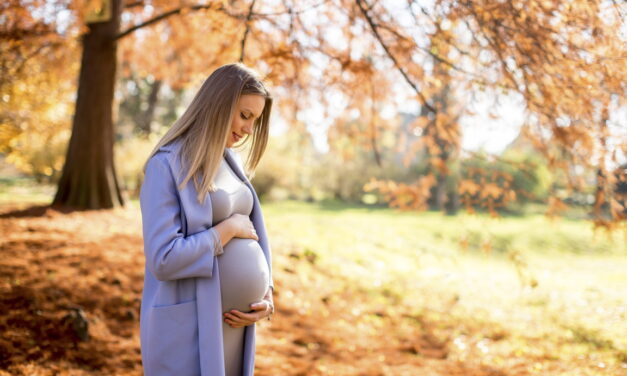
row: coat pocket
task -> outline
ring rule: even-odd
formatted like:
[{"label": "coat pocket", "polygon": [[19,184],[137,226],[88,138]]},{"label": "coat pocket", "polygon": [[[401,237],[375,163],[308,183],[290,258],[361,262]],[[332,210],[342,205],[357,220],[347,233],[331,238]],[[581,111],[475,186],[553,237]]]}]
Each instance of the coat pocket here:
[{"label": "coat pocket", "polygon": [[178,304],[152,307],[148,315],[147,331],[146,336],[147,340],[146,349],[146,363],[144,367],[144,375],[162,375],[193,376],[200,375],[200,364],[198,344],[197,307],[196,299]]}]

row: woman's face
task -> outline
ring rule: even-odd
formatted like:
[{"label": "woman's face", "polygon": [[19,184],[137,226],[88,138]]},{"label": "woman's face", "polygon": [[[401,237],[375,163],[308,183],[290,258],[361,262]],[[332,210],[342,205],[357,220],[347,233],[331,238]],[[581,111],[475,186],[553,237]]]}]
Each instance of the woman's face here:
[{"label": "woman's face", "polygon": [[265,105],[265,99],[262,95],[247,94],[241,96],[235,109],[230,131],[226,147],[230,148],[238,141],[247,135],[253,133],[254,125],[255,122],[261,115]]}]

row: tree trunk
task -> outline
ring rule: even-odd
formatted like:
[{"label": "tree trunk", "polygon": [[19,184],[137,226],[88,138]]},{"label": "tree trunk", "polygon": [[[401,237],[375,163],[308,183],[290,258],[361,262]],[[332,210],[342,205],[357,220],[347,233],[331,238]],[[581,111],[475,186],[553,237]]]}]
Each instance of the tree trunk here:
[{"label": "tree trunk", "polygon": [[435,209],[438,211],[445,211],[445,205],[447,201],[447,185],[446,187],[447,179],[447,175],[441,172],[437,173],[435,192]]},{"label": "tree trunk", "polygon": [[140,115],[140,119],[138,123],[139,131],[145,135],[150,135],[152,132],[152,124],[154,117],[159,92],[162,85],[162,80],[155,80],[150,86],[150,91],[149,96],[147,100],[147,109]]},{"label": "tree trunk", "polygon": [[76,104],[71,136],[62,173],[52,205],[69,207],[77,209],[98,209],[109,208],[125,205],[118,183],[113,158],[114,129],[112,119],[112,109],[116,71],[117,34],[119,29],[121,0],[110,0],[111,12],[111,19],[105,22],[88,24],[89,30],[82,40],[83,49]]},{"label": "tree trunk", "polygon": [[457,168],[451,171],[451,175],[452,183],[453,187],[448,193],[449,200],[446,205],[446,213],[449,215],[455,215],[459,210],[461,205],[459,192],[458,191],[458,186],[460,178],[459,177],[459,170]]}]

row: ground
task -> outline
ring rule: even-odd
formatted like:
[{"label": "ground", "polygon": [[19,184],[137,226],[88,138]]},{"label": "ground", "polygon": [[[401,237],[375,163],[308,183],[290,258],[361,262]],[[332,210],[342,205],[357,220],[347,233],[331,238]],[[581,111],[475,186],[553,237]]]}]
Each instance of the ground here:
[{"label": "ground", "polygon": [[[552,223],[541,217],[490,219],[482,217],[448,217],[435,213],[401,213],[388,209],[370,209],[286,202],[263,205],[272,248],[276,311],[272,321],[258,322],[256,375],[627,375],[627,326],[626,322],[627,260],[624,237],[593,234],[584,221]],[[0,252],[0,375],[142,375],[139,341],[139,312],[144,270],[141,218],[136,201],[121,209],[62,213],[40,204],[4,202],[0,206]]]}]

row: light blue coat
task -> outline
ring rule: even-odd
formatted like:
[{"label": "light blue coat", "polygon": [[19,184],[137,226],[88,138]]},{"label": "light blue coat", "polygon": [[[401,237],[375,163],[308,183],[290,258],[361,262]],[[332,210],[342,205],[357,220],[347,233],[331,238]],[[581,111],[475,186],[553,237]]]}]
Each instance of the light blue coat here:
[{"label": "light blue coat", "polygon": [[[222,332],[222,313],[218,263],[213,251],[220,241],[217,233],[212,227],[212,209],[210,195],[201,206],[196,199],[197,192],[191,179],[180,192],[176,187],[183,180],[179,150],[182,139],[178,139],[159,149],[148,162],[144,180],[140,193],[145,259],[145,278],[141,305],[140,324],[141,353],[145,375],[152,376],[166,375],[187,376],[221,376],[225,375]],[[253,192],[253,208],[250,217],[255,228],[270,271],[270,286],[273,286],[271,270],[271,253],[258,196],[237,162],[235,152],[227,147],[225,157],[229,165]],[[253,375],[255,355],[255,324],[245,327],[245,342],[243,365],[243,375]]]}]

